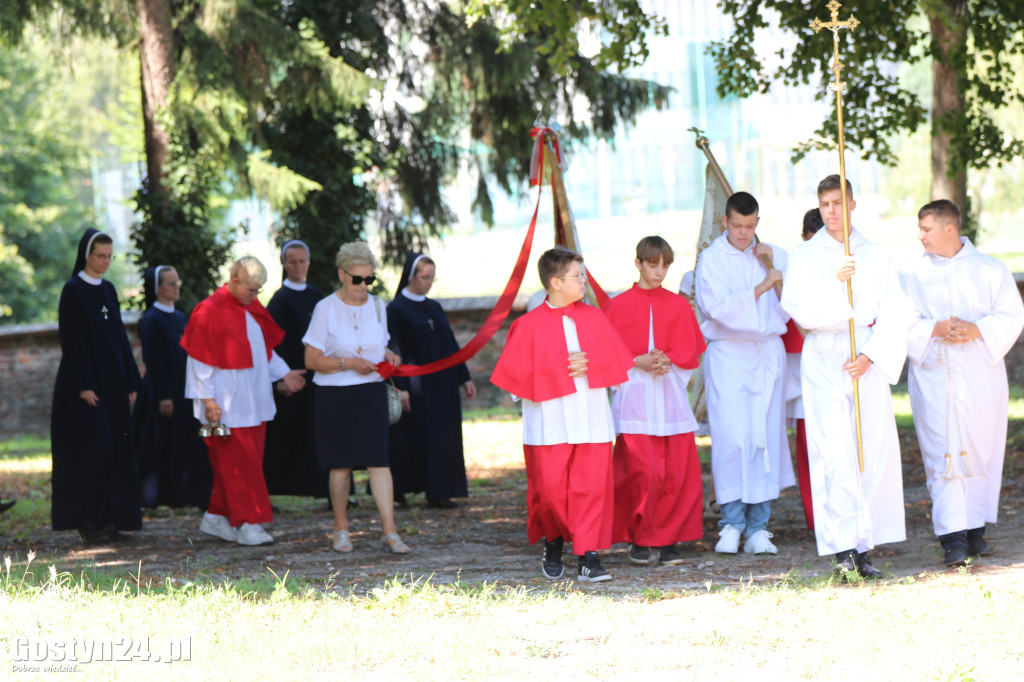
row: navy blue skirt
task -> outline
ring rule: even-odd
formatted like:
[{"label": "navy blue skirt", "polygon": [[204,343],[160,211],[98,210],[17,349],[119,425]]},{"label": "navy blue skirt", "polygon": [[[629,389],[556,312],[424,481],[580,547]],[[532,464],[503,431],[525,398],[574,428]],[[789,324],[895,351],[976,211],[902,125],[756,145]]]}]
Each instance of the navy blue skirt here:
[{"label": "navy blue skirt", "polygon": [[389,467],[388,442],[389,425],[386,387],[383,382],[377,382],[348,386],[317,386],[314,430],[317,458],[322,469],[342,469],[372,467]]}]

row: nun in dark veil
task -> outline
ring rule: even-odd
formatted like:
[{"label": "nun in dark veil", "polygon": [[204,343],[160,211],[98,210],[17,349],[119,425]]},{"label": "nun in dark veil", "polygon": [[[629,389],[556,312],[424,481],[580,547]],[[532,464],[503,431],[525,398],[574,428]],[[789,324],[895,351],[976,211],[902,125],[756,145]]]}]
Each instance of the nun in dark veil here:
[{"label": "nun in dark veil", "polygon": [[142,383],[123,324],[115,288],[102,278],[112,260],[112,238],[90,227],[81,238],[71,279],[64,285],[59,304],[59,331],[62,353],[55,384],[51,422],[52,460],[52,522],[54,530],[78,530],[85,543],[116,542],[119,530],[140,530],[141,514],[131,432],[131,406]]},{"label": "nun in dark veil", "polygon": [[[396,499],[401,501],[406,494],[424,491],[429,507],[450,508],[458,506],[451,498],[466,497],[468,493],[463,451],[460,386],[470,400],[477,394],[467,367],[464,363],[443,371],[419,377],[395,378],[395,384],[401,390],[405,413],[391,431],[389,453]],[[405,363],[421,365],[450,356],[459,348],[443,310],[437,302],[426,297],[434,281],[437,266],[430,258],[418,253],[409,253],[393,302],[388,305],[387,316],[390,335]]]},{"label": "nun in dark veil", "polygon": [[[282,382],[276,382],[274,396],[277,411],[273,420],[268,422],[263,467],[269,493],[273,495],[292,495],[322,497],[328,497],[328,472],[319,468],[312,440],[314,385],[311,381],[299,392],[291,393]],[[285,338],[275,350],[291,369],[305,368],[305,349],[302,339],[306,332],[315,306],[324,296],[320,289],[306,283],[310,260],[309,246],[299,240],[289,240],[282,245],[280,256],[283,272],[282,286],[273,296],[266,308],[275,321],[285,332]]]},{"label": "nun in dark veil", "polygon": [[162,265],[146,269],[144,276],[146,310],[139,322],[139,334],[145,371],[140,396],[136,402],[134,418],[134,444],[138,465],[140,500],[143,508],[154,508],[163,505],[170,507],[198,507],[205,509],[210,499],[212,484],[212,471],[206,446],[198,434],[200,425],[194,414],[192,400],[185,398],[184,390],[187,355],[180,342],[187,320],[186,314],[174,308],[180,294],[181,281],[174,266]]}]

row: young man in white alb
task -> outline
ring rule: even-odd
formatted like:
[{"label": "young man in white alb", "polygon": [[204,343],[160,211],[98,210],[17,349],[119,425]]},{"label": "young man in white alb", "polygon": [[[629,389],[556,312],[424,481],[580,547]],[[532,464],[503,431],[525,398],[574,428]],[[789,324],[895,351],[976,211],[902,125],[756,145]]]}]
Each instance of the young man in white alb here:
[{"label": "young man in white alb", "polygon": [[996,523],[1007,429],[1008,386],[1004,357],[1024,328],[1024,303],[1008,268],[992,257],[979,253],[968,239],[960,235],[960,210],[947,199],[926,204],[919,212],[919,236],[925,252],[900,272],[900,282],[914,310],[916,319],[908,334],[909,387],[914,420],[931,497],[933,526],[943,548],[946,565],[963,565],[970,556],[984,556],[991,552],[984,538],[986,522]]}]

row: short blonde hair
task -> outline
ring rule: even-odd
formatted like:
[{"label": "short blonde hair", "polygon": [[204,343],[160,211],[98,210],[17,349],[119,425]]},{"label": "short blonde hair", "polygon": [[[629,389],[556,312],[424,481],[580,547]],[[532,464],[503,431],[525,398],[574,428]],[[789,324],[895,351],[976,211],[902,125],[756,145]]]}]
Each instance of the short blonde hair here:
[{"label": "short blonde hair", "polygon": [[268,276],[266,268],[259,259],[253,256],[243,256],[236,261],[231,267],[230,272],[231,279],[239,278],[240,272],[245,272],[252,282],[260,286],[266,283]]},{"label": "short blonde hair", "polygon": [[336,266],[341,269],[347,271],[353,266],[360,265],[369,265],[376,269],[377,262],[372,252],[367,244],[361,241],[357,241],[344,244],[339,248],[336,258]]}]

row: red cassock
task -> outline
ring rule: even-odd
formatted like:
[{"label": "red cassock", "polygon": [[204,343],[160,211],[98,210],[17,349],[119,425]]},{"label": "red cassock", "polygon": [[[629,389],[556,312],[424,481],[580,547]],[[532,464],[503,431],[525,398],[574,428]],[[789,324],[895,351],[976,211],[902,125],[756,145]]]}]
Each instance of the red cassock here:
[{"label": "red cassock", "polygon": [[[808,453],[804,420],[801,418],[796,420],[796,446],[797,472],[802,505],[804,510],[805,522],[809,530],[814,530],[812,497],[809,474]],[[802,351],[803,345],[803,337],[794,321],[790,319],[787,323],[787,331],[782,337],[786,353],[799,355]]]},{"label": "red cassock", "polygon": [[[608,388],[626,382],[633,357],[601,311],[580,302],[554,309],[545,303],[514,322],[491,379],[495,385],[526,400],[539,403],[576,394],[575,381],[568,374],[568,350],[562,316],[570,316],[575,323],[580,347],[588,356],[587,383],[590,389]],[[575,555],[610,547],[613,509],[613,491],[611,442],[523,444],[528,482],[528,539],[531,544],[543,538],[550,540],[560,537],[572,543]]]},{"label": "red cassock", "polygon": [[[262,467],[266,424],[251,427],[233,427],[228,437],[213,436],[206,439],[213,473],[213,485],[210,502],[207,509],[209,513],[228,517],[231,525],[267,523],[273,520],[270,502]],[[268,360],[273,350],[284,339],[284,331],[277,325],[258,299],[243,307],[223,285],[194,309],[182,337],[181,345],[191,357],[213,367],[226,370],[244,370],[253,368],[252,351],[247,334],[245,313],[249,312],[262,330]]]},{"label": "red cassock", "polygon": [[[702,538],[703,488],[701,471],[693,432],[662,436],[634,433],[619,433],[614,451],[615,508],[613,530],[613,542],[629,542],[648,547],[658,547]],[[682,296],[661,288],[645,289],[635,286],[607,302],[603,309],[633,355],[637,357],[650,351],[651,320],[653,316],[654,347],[664,352],[676,367],[695,370],[706,345],[691,307]]]}]

